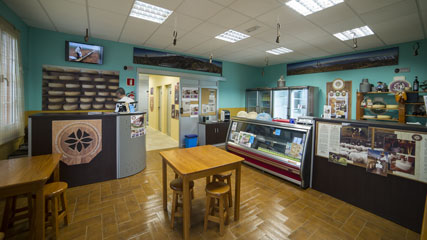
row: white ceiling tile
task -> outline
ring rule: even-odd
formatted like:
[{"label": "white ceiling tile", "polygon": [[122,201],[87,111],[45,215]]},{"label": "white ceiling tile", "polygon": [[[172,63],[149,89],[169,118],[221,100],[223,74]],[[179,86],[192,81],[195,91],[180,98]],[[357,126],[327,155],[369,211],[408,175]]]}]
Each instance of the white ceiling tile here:
[{"label": "white ceiling tile", "polygon": [[311,57],[317,57],[331,55],[330,53],[326,51],[310,45],[308,44],[303,44],[305,45],[293,48],[294,51],[301,54]]},{"label": "white ceiling tile", "polygon": [[206,20],[218,13],[224,7],[220,5],[206,0],[186,0],[177,8],[177,12],[186,14],[193,17],[204,20]]},{"label": "white ceiling tile", "polygon": [[[62,0],[39,0],[48,13],[57,28],[58,31],[63,32],[79,35],[84,35],[87,27],[88,29],[86,6],[78,4],[74,4],[70,2]],[[68,14],[69,12],[73,12],[73,14]]]},{"label": "white ceiling tile", "polygon": [[331,35],[327,35],[329,36],[320,37],[317,39],[313,39],[307,40],[307,42],[314,46],[324,50],[328,52],[336,54],[345,52],[353,50],[352,49],[352,48],[340,40]]},{"label": "white ceiling tile", "polygon": [[386,44],[393,44],[411,41],[422,39],[424,38],[418,14],[417,13],[397,18],[384,22],[377,24],[373,24],[371,28]]},{"label": "white ceiling tile", "polygon": [[276,28],[277,20],[278,16],[279,17],[279,21],[281,25],[285,26],[290,22],[296,21],[296,20],[305,18],[303,16],[295,11],[289,7],[285,5],[276,8],[271,11],[268,12],[257,17],[256,19],[266,24],[272,28]]},{"label": "white ceiling tile", "polygon": [[347,19],[357,17],[357,15],[352,11],[349,6],[343,3],[342,3],[334,6],[312,14],[306,16],[307,19],[319,26],[324,26],[329,25],[335,23],[339,23],[346,20]]},{"label": "white ceiling tile", "polygon": [[282,4],[275,0],[238,0],[234,2],[233,2],[229,7],[234,10],[242,13],[248,16],[252,17],[256,17],[269,11],[277,8],[281,6]]},{"label": "white ceiling tile", "polygon": [[194,29],[197,26],[202,23],[202,21],[198,19],[182,14],[175,12],[173,12],[163,24],[160,25],[166,25],[174,28],[176,24],[179,29],[187,30],[186,31]]},{"label": "white ceiling tile", "polygon": [[230,44],[231,43],[214,38],[212,38],[202,43],[189,50],[191,52],[205,54],[203,53],[208,53],[212,52],[216,49],[223,47]]},{"label": "white ceiling tile", "polygon": [[[357,39],[357,46],[358,44],[357,50],[360,50],[374,48],[385,46],[384,45],[379,39],[376,35],[370,35],[372,36],[368,36],[360,38]],[[354,44],[352,40],[347,40],[349,41],[344,41],[349,47],[353,47]]]},{"label": "white ceiling tile", "polygon": [[142,45],[151,35],[159,26],[159,24],[132,17],[129,17],[127,21],[123,30],[123,32],[120,39],[121,42],[131,43],[133,44]]},{"label": "white ceiling tile", "polygon": [[208,20],[209,22],[225,27],[229,28],[233,28],[246,22],[250,19],[250,18],[243,15],[233,10],[226,8],[225,8],[219,12],[214,16]]},{"label": "white ceiling tile", "polygon": [[[156,48],[164,48],[168,47],[172,42],[173,44],[173,35],[174,27],[169,25],[161,24],[159,27],[152,35],[147,41],[145,41],[144,45]],[[178,34],[178,38],[189,32],[183,29],[177,28]]]},{"label": "white ceiling tile", "polygon": [[123,15],[127,15],[129,14],[134,2],[134,0],[119,0],[121,1],[113,0],[88,0],[88,3],[89,7],[92,7],[100,9],[107,11],[109,11]]},{"label": "white ceiling tile", "polygon": [[389,5],[380,9],[376,10],[363,14],[361,14],[361,18],[369,25],[376,24],[403,16],[409,15],[415,13],[417,13],[417,8],[416,4],[414,0],[408,0],[404,1],[398,2],[397,3]]},{"label": "white ceiling tile", "polygon": [[229,30],[228,28],[216,25],[208,22],[205,22],[201,24],[194,29],[193,32],[205,35],[214,37],[220,34],[225,32],[225,31]]},{"label": "white ceiling tile", "polygon": [[345,3],[346,3],[351,7],[358,13],[360,14],[375,10],[400,1],[402,0],[346,0]]},{"label": "white ceiling tile", "polygon": [[116,14],[112,12],[109,12],[95,8],[89,7],[90,31],[91,36],[103,39],[117,41],[120,35],[120,33],[126,20],[127,16],[123,15]]},{"label": "white ceiling tile", "polygon": [[[154,5],[171,10],[175,11],[177,7],[181,5],[184,0],[141,0],[144,2]],[[114,0],[117,1],[119,0]]]},{"label": "white ceiling tile", "polygon": [[50,30],[54,30],[54,28],[48,17],[40,5],[36,0],[4,0],[4,3],[10,7],[19,17],[23,18],[28,25],[41,28],[45,28]]},{"label": "white ceiling tile", "polygon": [[223,6],[227,6],[229,5],[234,1],[236,0],[209,0],[211,1],[219,4]]},{"label": "white ceiling tile", "polygon": [[[256,20],[251,20],[249,21],[244,23],[234,28],[234,30],[247,34],[251,36],[256,36],[254,35],[260,34],[268,30],[271,30],[268,26]],[[250,32],[246,31],[251,28],[253,27],[258,27],[257,29]]]},{"label": "white ceiling tile", "polygon": [[[176,47],[177,47],[184,50],[185,51],[189,49],[193,48],[202,43],[208,41],[206,40],[210,39],[210,36],[208,36],[192,32],[188,32],[190,33],[186,34],[182,37],[178,37],[177,43]],[[172,44],[168,47],[173,48],[174,48],[174,46]]]},{"label": "white ceiling tile", "polygon": [[333,34],[340,32],[341,32],[359,27],[366,25],[363,21],[361,21],[359,17],[350,17],[350,18],[343,20],[342,21],[329,24],[330,25],[323,26],[323,30],[324,29],[330,33]]}]

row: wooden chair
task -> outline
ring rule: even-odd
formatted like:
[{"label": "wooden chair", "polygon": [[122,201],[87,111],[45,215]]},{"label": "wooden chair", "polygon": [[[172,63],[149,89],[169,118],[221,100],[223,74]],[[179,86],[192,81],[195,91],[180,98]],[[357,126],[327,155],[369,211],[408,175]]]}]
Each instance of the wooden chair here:
[{"label": "wooden chair", "polygon": [[213,181],[223,182],[230,186],[230,190],[228,195],[228,199],[229,207],[232,207],[232,193],[231,180],[232,172],[226,172],[222,173],[213,175]]},{"label": "wooden chair", "polygon": [[[22,195],[16,196],[6,198],[6,202],[3,217],[1,229],[3,235],[7,235],[8,228],[12,228],[15,222],[24,219],[28,218],[30,222],[29,225],[31,227],[32,223],[33,203],[34,205],[32,194],[26,194]],[[20,198],[26,198],[27,202],[27,206],[17,208],[17,200]]]},{"label": "wooden chair", "polygon": [[[182,200],[183,196],[183,179],[176,176],[174,180],[170,182],[170,186],[173,191],[173,196],[171,214],[171,228],[173,229],[174,225],[175,217],[181,217],[183,216],[182,212],[179,212],[178,209],[179,207],[183,208],[182,202],[180,204],[179,200],[180,198]],[[190,181],[189,184],[190,189],[191,199],[194,199],[194,181]],[[190,209],[191,207],[191,200],[190,202]]]},{"label": "wooden chair", "polygon": [[[224,234],[224,223],[228,225],[229,219],[229,204],[227,203],[228,199],[228,194],[230,190],[229,185],[223,182],[212,182],[206,185],[206,206],[204,222],[204,231],[208,230],[207,229],[208,221],[212,221],[218,223],[220,228],[220,235],[223,236]],[[215,204],[216,200],[218,200],[218,205]],[[218,216],[215,215],[218,210]]]},{"label": "wooden chair", "polygon": [[[68,208],[67,205],[66,193],[65,192],[68,187],[68,184],[64,182],[55,182],[44,185],[44,194],[45,198],[46,206],[50,206],[50,212],[48,207],[46,207],[47,214],[46,215],[51,226],[52,226],[54,239],[58,238],[59,228],[59,224],[61,220],[64,220],[64,224],[67,226],[69,222]],[[61,209],[59,209],[59,204],[61,204]]]}]

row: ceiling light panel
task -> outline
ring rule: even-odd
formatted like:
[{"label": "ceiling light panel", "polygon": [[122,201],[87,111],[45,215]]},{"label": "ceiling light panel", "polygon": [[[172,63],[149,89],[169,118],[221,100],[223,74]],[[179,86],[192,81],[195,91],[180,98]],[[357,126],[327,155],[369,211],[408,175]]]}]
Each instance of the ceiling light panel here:
[{"label": "ceiling light panel", "polygon": [[356,28],[339,33],[336,33],[333,35],[342,41],[344,41],[349,40],[355,38],[359,38],[371,35],[375,34],[374,33],[368,26],[364,26],[362,27]]},{"label": "ceiling light panel", "polygon": [[293,0],[286,2],[286,5],[290,7],[299,13],[305,16],[309,15],[316,12],[320,11],[338,4],[344,2],[344,0]]},{"label": "ceiling light panel", "polygon": [[230,30],[227,31],[215,37],[217,39],[218,39],[229,42],[234,43],[247,38],[251,36],[235,31],[230,29]]},{"label": "ceiling light panel", "polygon": [[163,23],[173,12],[173,11],[153,5],[140,1],[136,0],[134,4],[132,9],[130,13],[130,16],[157,23]]},{"label": "ceiling light panel", "polygon": [[265,52],[275,55],[280,55],[288,53],[293,52],[293,50],[285,48],[286,47],[278,47],[280,48],[270,49],[272,50],[268,50]]}]

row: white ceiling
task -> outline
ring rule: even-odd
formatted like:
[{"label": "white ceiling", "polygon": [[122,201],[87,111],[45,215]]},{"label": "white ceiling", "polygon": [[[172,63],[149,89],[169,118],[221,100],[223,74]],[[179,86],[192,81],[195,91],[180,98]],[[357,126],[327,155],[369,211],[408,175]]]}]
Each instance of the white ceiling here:
[{"label": "white ceiling", "polygon": [[[267,55],[270,64],[300,61],[306,59],[354,51],[351,41],[342,42],[331,35],[335,33],[367,25],[374,31],[375,35],[358,39],[359,49],[365,49],[427,38],[427,0],[347,0],[343,3],[305,17],[292,10],[284,4],[287,0],[142,0],[149,3],[175,11],[163,24],[157,24],[128,16],[135,0],[3,0],[6,4],[18,14],[28,25],[45,29],[79,35],[83,35],[86,28],[89,28],[90,36],[98,38],[208,57],[212,51],[214,58],[256,66],[263,66]],[[230,29],[236,30],[252,36],[237,43],[229,43],[213,37]],[[268,54],[264,51],[281,46],[294,50],[295,52],[278,56]],[[280,44],[275,43],[277,17],[282,25]],[[176,46],[172,46],[172,33],[176,24],[178,32],[178,41]],[[260,27],[256,30],[247,34],[246,29],[255,26]]]}]

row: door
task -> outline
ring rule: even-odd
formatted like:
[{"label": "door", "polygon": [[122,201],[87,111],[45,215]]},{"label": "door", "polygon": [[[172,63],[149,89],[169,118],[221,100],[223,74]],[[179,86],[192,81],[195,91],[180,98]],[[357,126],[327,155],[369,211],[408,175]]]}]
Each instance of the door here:
[{"label": "door", "polygon": [[170,137],[171,135],[171,115],[172,107],[171,109],[172,103],[172,92],[171,85],[167,85],[166,87],[167,91],[167,108],[166,106],[167,115],[166,113],[167,119],[167,133]]},{"label": "door", "polygon": [[246,91],[246,110],[248,113],[251,112],[258,112],[257,103],[258,105],[258,99],[257,101],[258,95],[258,91],[254,90],[249,90],[251,91]]},{"label": "door", "polygon": [[266,113],[271,114],[271,90],[263,90],[258,92],[258,99],[259,113]]},{"label": "door", "polygon": [[273,107],[273,118],[287,119],[289,118],[288,114],[289,104],[289,90],[273,90],[272,95],[273,93],[272,109]]},{"label": "door", "polygon": [[162,86],[157,87],[157,89],[158,95],[157,93],[158,99],[158,129],[160,131],[162,131]]},{"label": "door", "polygon": [[191,117],[190,114],[183,114],[183,111],[185,107],[186,102],[189,103],[198,103],[198,95],[197,97],[197,101],[189,101],[183,98],[182,94],[183,90],[183,88],[188,88],[195,89],[199,90],[199,81],[197,80],[183,79],[181,77],[180,82],[180,114],[179,123],[180,127],[179,132],[180,137],[179,141],[179,145],[180,147],[184,147],[184,141],[185,135],[192,134],[198,134],[198,126],[199,120],[198,116],[196,117]]},{"label": "door", "polygon": [[206,124],[206,143],[207,145],[211,144],[215,144],[218,143],[218,132],[217,134],[218,128],[218,124]]},{"label": "door", "polygon": [[307,108],[308,100],[307,96],[308,94],[308,90],[306,89],[292,89],[291,92],[290,100],[291,104],[290,109],[290,118],[294,118],[295,119],[301,116],[307,116]]}]

